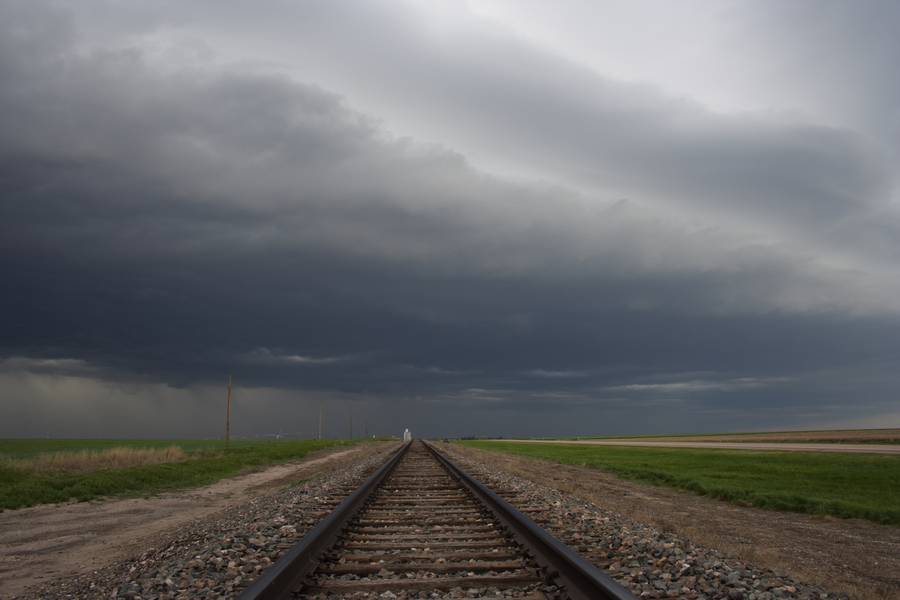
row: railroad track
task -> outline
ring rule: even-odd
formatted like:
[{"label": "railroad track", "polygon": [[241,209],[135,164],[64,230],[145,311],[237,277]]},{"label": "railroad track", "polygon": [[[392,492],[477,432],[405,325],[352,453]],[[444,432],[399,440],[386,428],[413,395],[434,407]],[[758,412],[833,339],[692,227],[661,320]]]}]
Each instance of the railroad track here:
[{"label": "railroad track", "polygon": [[403,445],[387,462],[239,596],[243,600],[263,600],[297,598],[397,598],[494,597],[539,599],[550,598],[633,600],[634,596],[486,487],[474,480],[428,443],[417,440]]}]

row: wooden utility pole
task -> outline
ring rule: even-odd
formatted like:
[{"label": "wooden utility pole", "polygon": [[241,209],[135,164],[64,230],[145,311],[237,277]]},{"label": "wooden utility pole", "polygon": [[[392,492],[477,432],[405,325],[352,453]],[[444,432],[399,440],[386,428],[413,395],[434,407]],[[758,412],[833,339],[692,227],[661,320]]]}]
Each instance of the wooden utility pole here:
[{"label": "wooden utility pole", "polygon": [[230,442],[230,420],[231,414],[232,392],[232,379],[230,374],[227,381],[227,397],[226,410],[225,433],[225,446],[228,447]]},{"label": "wooden utility pole", "polygon": [[348,413],[349,423],[349,439],[353,440],[353,430],[352,413]]},{"label": "wooden utility pole", "polygon": [[317,437],[318,441],[322,439],[323,415],[323,402],[320,398],[319,407],[318,428]]}]

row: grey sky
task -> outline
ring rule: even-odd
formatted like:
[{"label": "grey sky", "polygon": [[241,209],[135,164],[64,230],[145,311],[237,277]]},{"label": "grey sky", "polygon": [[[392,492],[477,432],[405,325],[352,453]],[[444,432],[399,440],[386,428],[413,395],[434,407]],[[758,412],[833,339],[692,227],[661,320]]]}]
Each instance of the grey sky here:
[{"label": "grey sky", "polygon": [[333,435],[346,432],[349,411],[374,432],[410,427],[425,434],[531,434],[727,430],[774,427],[900,425],[896,368],[900,353],[900,221],[896,162],[900,156],[900,82],[890,59],[900,51],[900,9],[893,2],[569,2],[267,2],[92,2],[7,2],[0,5],[0,272],[0,435],[216,435],[224,374],[233,373],[240,385],[238,433],[307,432],[319,402],[327,403]]}]

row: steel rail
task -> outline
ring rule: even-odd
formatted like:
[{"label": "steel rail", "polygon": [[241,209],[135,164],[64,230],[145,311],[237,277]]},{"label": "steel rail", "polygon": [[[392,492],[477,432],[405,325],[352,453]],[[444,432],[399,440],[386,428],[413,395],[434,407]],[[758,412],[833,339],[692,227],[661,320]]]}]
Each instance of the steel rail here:
[{"label": "steel rail", "polygon": [[496,518],[508,529],[522,546],[529,551],[537,564],[545,569],[548,576],[565,589],[567,595],[574,600],[637,600],[633,594],[569,547],[554,537],[498,495],[458,467],[431,444],[424,441],[425,445],[453,476],[493,513]]},{"label": "steel rail", "polygon": [[253,583],[240,594],[239,600],[281,600],[291,598],[307,576],[316,566],[321,555],[332,546],[347,525],[409,449],[410,442],[406,442],[389,460],[365,480],[361,486],[341,502],[334,510],[307,533],[298,544],[293,547],[260,575]]}]

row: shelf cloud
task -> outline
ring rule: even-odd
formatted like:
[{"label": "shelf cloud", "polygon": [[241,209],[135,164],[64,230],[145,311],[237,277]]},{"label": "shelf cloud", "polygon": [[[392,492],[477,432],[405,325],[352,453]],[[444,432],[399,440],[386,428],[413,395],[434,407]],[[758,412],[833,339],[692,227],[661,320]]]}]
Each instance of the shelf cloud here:
[{"label": "shelf cloud", "polygon": [[[648,4],[592,6],[574,2],[569,17],[544,15],[542,3],[271,2],[264,8],[228,2],[117,4],[90,0],[76,5],[15,0],[0,7],[0,320],[0,392],[26,420],[6,418],[6,435],[75,427],[54,417],[52,407],[69,402],[64,383],[79,377],[78,404],[90,407],[91,390],[129,410],[104,411],[135,431],[163,435],[169,414],[148,407],[212,406],[227,373],[243,385],[247,434],[269,431],[286,411],[300,418],[322,401],[339,411],[363,411],[388,432],[399,421],[434,435],[588,433],[841,425],[897,412],[891,405],[900,346],[900,220],[896,164],[900,147],[899,92],[888,57],[898,54],[897,6],[878,2],[820,10],[819,3],[737,2],[730,13],[703,1],[692,4],[666,35],[616,41],[614,25],[649,18]],[[579,21],[609,29],[609,42],[584,34]],[[688,39],[707,50],[702,59],[689,54]],[[815,64],[800,49],[819,49]],[[741,67],[747,80],[728,75]]]}]

